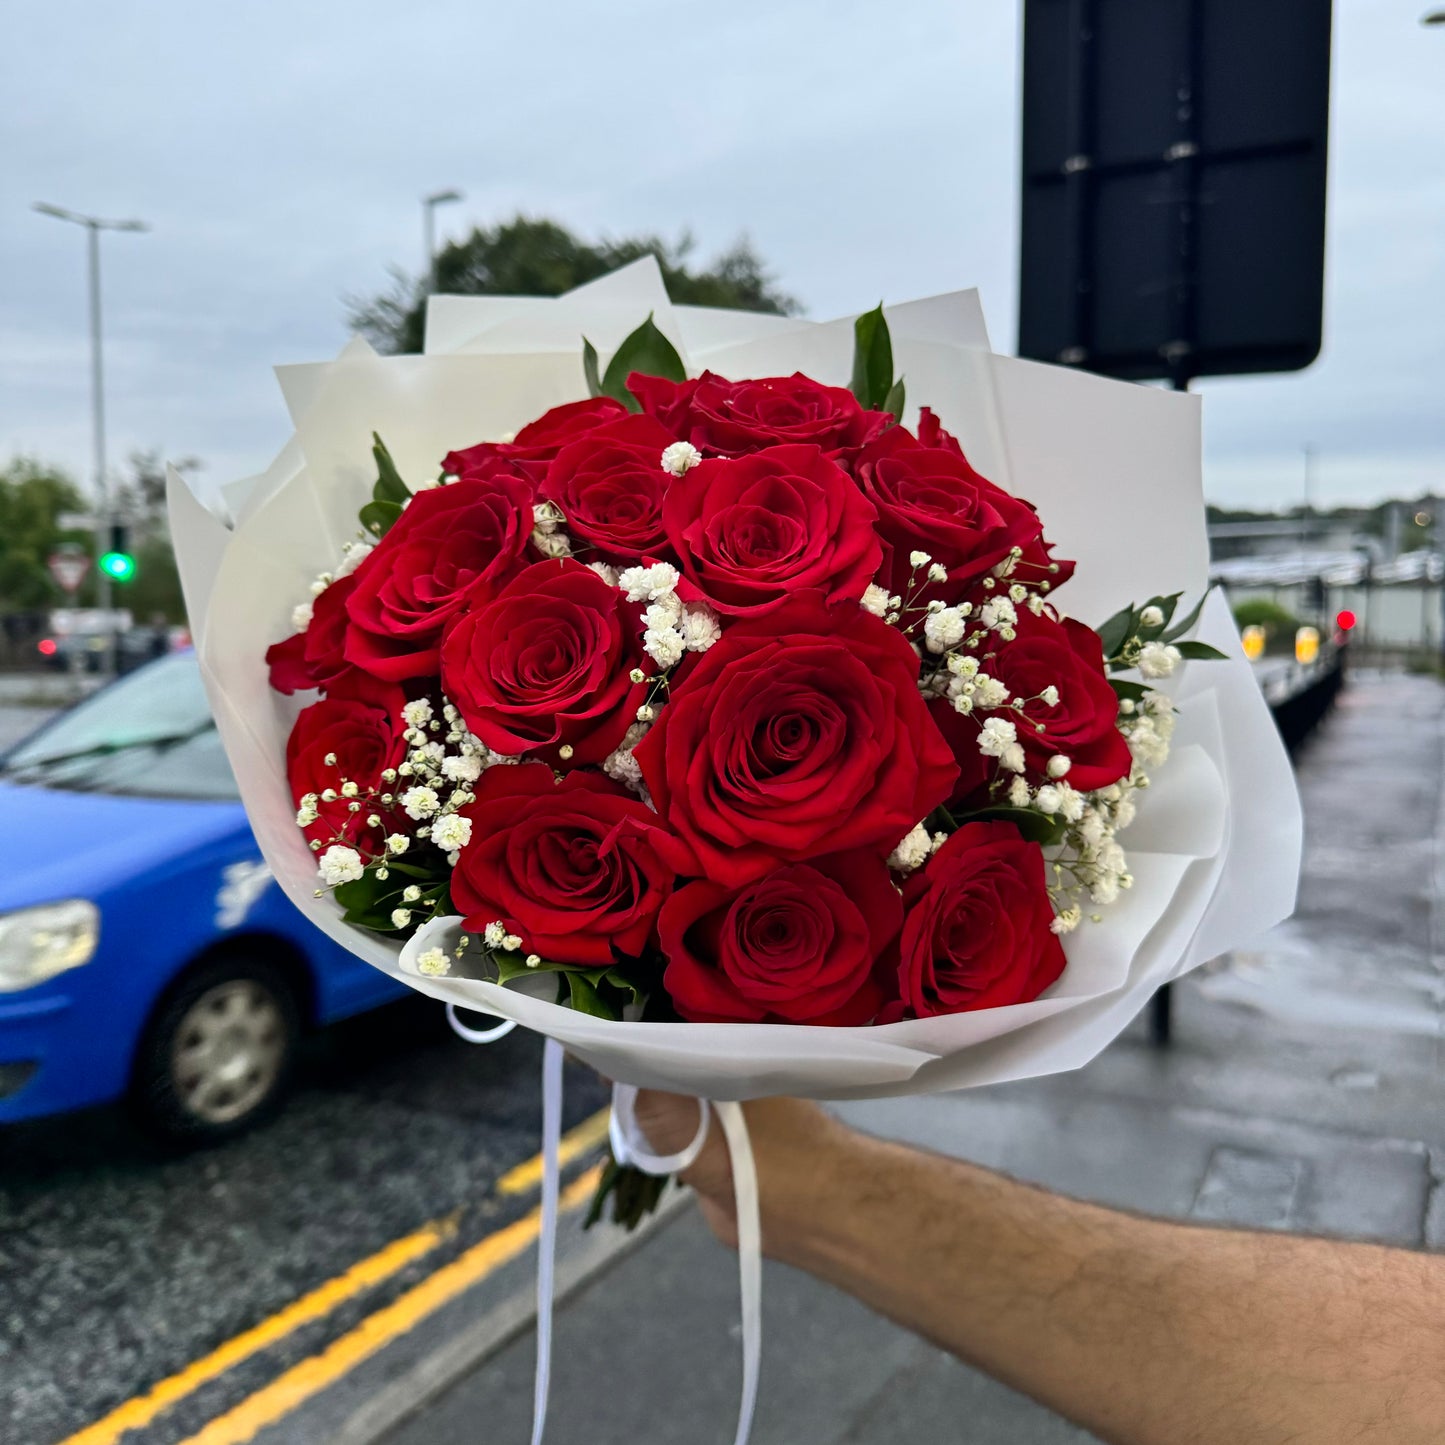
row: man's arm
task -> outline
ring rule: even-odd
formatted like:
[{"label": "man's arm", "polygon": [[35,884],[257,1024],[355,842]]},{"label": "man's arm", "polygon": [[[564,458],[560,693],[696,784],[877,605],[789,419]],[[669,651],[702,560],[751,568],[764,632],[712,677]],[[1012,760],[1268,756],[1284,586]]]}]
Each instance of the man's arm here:
[{"label": "man's arm", "polygon": [[[1382,1247],[1168,1223],[1075,1202],[965,1163],[859,1135],[814,1106],[791,1100],[769,1100],[746,1106],[760,1181],[764,1247],[770,1256],[814,1274],[1116,1445],[1440,1445],[1445,1439],[1445,1259]],[[730,1170],[717,1127],[689,1175],[708,1221],[725,1241],[735,1244]],[[646,1092],[639,1099],[638,1120],[658,1150],[682,1148],[697,1127],[696,1102]]]}]

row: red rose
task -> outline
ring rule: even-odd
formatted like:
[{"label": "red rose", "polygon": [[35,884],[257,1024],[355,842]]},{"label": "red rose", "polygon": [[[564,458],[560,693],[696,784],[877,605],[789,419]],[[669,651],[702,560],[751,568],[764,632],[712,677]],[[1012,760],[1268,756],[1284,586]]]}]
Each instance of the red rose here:
[{"label": "red rose", "polygon": [[920,871],[911,876],[902,889],[905,916],[896,948],[898,1000],[883,1009],[879,1022],[960,1012],[1031,1001],[1060,976],[1066,961],[1059,938],[1050,930],[1054,915],[1046,888],[1045,864],[1040,845],[1024,840],[1009,823],[969,823],[960,828]]},{"label": "red rose", "polygon": [[948,582],[926,592],[951,599],[1006,558],[1013,547],[1027,548],[1039,539],[1042,524],[1033,508],[979,475],[962,455],[941,447],[925,447],[901,428],[893,428],[864,449],[857,458],[853,469],[863,492],[878,510],[878,532],[890,549],[879,583],[895,595],[910,596],[909,577],[914,572],[915,592],[924,575],[911,567],[910,553],[921,550],[949,571]]},{"label": "red rose", "polygon": [[809,587],[824,591],[829,601],[860,598],[880,565],[883,551],[872,526],[877,515],[846,473],[815,446],[770,447],[738,460],[704,460],[671,486],[662,509],[669,540],[680,561],[686,582],[680,590],[689,601],[701,596],[725,614],[755,615],[780,606],[793,593]]},{"label": "red rose", "polygon": [[[653,664],[641,648],[640,609],[588,568],[570,559],[539,562],[525,569],[494,600],[463,616],[448,632],[441,654],[442,687],[477,737],[503,756],[534,753],[558,767],[598,763],[618,746],[646,695],[647,683],[633,683],[629,675],[635,667],[650,673]],[[557,751],[565,744],[574,750],[566,760]]]},{"label": "red rose", "polygon": [[266,656],[272,689],[286,694],[327,687],[350,668],[343,650],[348,621],[346,603],[355,585],[354,574],[332,582],[313,602],[311,620],[305,630],[268,649]]},{"label": "red rose", "polygon": [[629,415],[629,408],[610,397],[603,396],[554,407],[537,420],[524,426],[509,443],[484,443],[449,453],[443,460],[443,471],[462,477],[486,473],[487,464],[497,458],[520,465],[533,479],[540,479],[545,467],[566,445],[602,425]]},{"label": "red rose", "polygon": [[865,411],[851,393],[843,388],[825,386],[801,374],[733,382],[706,371],[698,378],[680,383],[632,373],[626,383],[646,413],[655,417],[676,437],[689,441],[706,455],[735,457],[778,444],[796,443],[817,445],[830,454],[858,448],[894,424],[889,413]]},{"label": "red rose", "polygon": [[662,949],[669,959],[663,983],[678,1012],[688,1021],[770,1021],[859,1026],[872,1020],[885,998],[875,965],[899,929],[904,911],[885,864],[875,854],[853,852],[782,867],[737,890],[706,881],[686,884],[664,903],[658,925]]},{"label": "red rose", "polygon": [[586,437],[565,447],[548,466],[539,494],[554,503],[565,516],[565,528],[574,541],[591,544],[605,561],[629,564],[660,554],[666,543],[662,522],[663,497],[673,479],[661,466],[661,453],[675,439],[652,417],[630,415],[591,431]]},{"label": "red rose", "polygon": [[462,610],[493,597],[519,569],[533,528],[531,486],[524,478],[502,468],[485,480],[463,480],[419,492],[357,570],[347,605],[350,622],[346,643],[346,658],[377,677],[394,680],[437,674],[440,640],[447,623]]},{"label": "red rose", "polygon": [[713,647],[684,665],[657,722],[634,752],[660,815],[696,855],[696,871],[722,886],[737,887],[768,872],[778,861],[796,862],[836,851],[873,847],[882,856],[950,793],[958,771],[917,690],[918,658],[902,635],[851,602],[828,608],[817,593],[804,593],[765,617],[733,623]]},{"label": "red rose", "polygon": [[[1048,780],[1049,758],[1061,754],[1071,759],[1065,782],[1082,792],[1105,787],[1130,773],[1132,762],[1129,746],[1117,729],[1118,699],[1107,679],[1099,636],[1086,626],[1068,618],[1061,621],[1020,608],[1014,641],[998,644],[996,653],[981,661],[982,670],[1007,686],[1011,697],[1026,700],[1021,711],[1007,709],[997,714],[1013,722],[1025,756],[1025,779],[1034,787]],[[978,739],[986,714],[959,715],[945,698],[930,705],[962,768],[952,805],[975,808],[989,804],[988,783],[998,776],[995,759],[979,753]],[[1051,685],[1058,689],[1058,702],[1051,706],[1039,696]]]},{"label": "red rose", "polygon": [[926,448],[946,450],[958,456],[963,456],[962,447],[954,436],[943,428],[937,415],[927,406],[921,408],[916,433],[918,443]]},{"label": "red rose", "polygon": [[[403,762],[408,748],[403,736],[407,726],[401,713],[407,699],[399,686],[379,681],[353,669],[336,682],[327,697],[303,709],[292,728],[286,751],[287,773],[294,801],[299,805],[303,795],[337,790],[336,800],[317,802],[319,819],[304,830],[308,838],[327,844],[338,838],[353,843],[371,832],[376,843],[386,829],[368,830],[365,818],[380,809],[364,804],[360,812],[351,813],[348,799],[339,795],[343,783],[354,782],[362,793],[384,791],[380,773]],[[334,754],[334,764],[325,760]]]},{"label": "red rose", "polygon": [[555,962],[608,966],[616,954],[637,956],[647,947],[657,915],[674,882],[676,846],[645,804],[620,785],[597,773],[572,772],[558,784],[550,768],[540,764],[491,767],[476,785],[476,798],[460,812],[473,822],[472,837],[452,874],[451,895],[468,928],[478,932],[497,919],[522,938],[524,948]]}]

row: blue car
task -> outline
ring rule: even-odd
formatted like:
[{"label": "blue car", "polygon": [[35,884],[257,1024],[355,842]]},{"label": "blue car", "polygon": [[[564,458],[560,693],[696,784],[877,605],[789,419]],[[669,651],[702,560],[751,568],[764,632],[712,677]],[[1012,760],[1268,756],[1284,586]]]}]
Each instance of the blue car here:
[{"label": "blue car", "polygon": [[155,1131],[182,1142],[204,1143],[234,1134],[274,1112],[284,1098],[303,1031],[360,1013],[406,994],[406,988],[332,943],[284,898],[260,856],[206,702],[195,657],[187,651],[156,660],[91,696],[0,757],[0,833],[9,848],[0,875],[0,1124],[126,1098]]}]

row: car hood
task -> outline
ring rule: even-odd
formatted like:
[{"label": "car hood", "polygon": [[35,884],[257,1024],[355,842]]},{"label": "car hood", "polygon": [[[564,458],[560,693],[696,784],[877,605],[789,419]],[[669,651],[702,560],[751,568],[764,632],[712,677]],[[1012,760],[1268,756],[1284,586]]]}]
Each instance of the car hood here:
[{"label": "car hood", "polygon": [[0,781],[0,823],[10,844],[4,870],[0,870],[0,912],[66,897],[98,898],[107,892],[134,887],[157,869],[168,873],[227,839],[247,837],[249,829],[240,803],[180,800],[67,791]]}]

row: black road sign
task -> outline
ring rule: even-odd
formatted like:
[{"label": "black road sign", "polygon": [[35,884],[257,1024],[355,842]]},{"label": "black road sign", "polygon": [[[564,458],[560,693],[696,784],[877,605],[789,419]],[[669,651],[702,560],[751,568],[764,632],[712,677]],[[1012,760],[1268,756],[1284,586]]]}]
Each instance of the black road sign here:
[{"label": "black road sign", "polygon": [[1022,223],[1019,351],[1025,356],[1132,379],[1169,378],[1179,385],[1198,375],[1297,370],[1316,358],[1321,342],[1331,0],[1025,0]]}]

